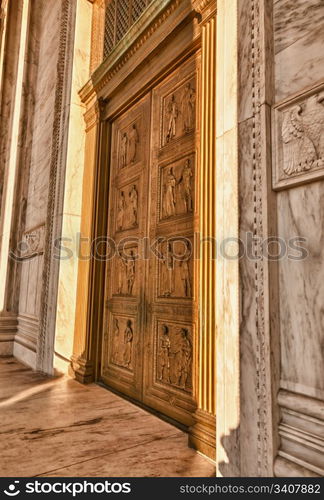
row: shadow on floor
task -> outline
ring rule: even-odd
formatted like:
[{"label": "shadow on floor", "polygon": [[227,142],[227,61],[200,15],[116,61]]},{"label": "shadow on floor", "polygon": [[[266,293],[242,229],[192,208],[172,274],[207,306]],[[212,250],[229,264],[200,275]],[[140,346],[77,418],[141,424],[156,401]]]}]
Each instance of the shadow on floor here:
[{"label": "shadow on floor", "polygon": [[177,428],[114,394],[94,384],[84,386],[71,379],[64,377],[52,380],[34,373],[13,359],[0,359],[0,416],[1,420],[0,441],[2,456],[0,475],[6,477],[20,476],[25,477],[43,476],[88,477],[210,477],[215,476],[215,467],[209,460],[199,455],[187,446],[187,435]]}]

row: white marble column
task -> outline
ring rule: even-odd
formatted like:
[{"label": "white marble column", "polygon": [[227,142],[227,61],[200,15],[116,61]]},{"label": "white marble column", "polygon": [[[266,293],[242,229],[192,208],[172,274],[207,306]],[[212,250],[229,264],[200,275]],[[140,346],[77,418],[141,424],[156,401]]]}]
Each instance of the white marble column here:
[{"label": "white marble column", "polygon": [[[21,20],[20,25],[18,58],[17,63],[17,72],[14,78],[15,84],[14,101],[12,107],[12,116],[6,118],[12,122],[7,143],[10,143],[10,149],[7,157],[8,161],[4,165],[5,169],[3,178],[2,193],[0,211],[0,355],[11,355],[13,351],[13,347],[14,337],[17,330],[17,320],[15,311],[8,311],[6,305],[6,298],[8,282],[8,265],[10,242],[11,227],[13,214],[15,183],[16,179],[17,155],[18,148],[22,100],[23,93],[24,63],[28,29],[28,23],[30,4],[30,0],[22,0],[17,13],[17,19]],[[9,57],[11,54],[5,54],[1,52],[1,77],[9,77],[9,75],[3,75],[2,70],[4,62],[4,56]],[[1,49],[5,48],[3,42]]]}]

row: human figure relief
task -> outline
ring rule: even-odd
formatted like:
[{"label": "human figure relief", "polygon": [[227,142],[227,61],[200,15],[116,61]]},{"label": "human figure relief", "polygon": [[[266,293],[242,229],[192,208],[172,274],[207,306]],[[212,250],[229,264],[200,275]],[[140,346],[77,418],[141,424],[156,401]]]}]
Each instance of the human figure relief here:
[{"label": "human figure relief", "polygon": [[132,359],[132,353],[133,333],[132,322],[131,320],[127,320],[127,324],[124,333],[124,366],[128,368],[130,366]]},{"label": "human figure relief", "polygon": [[126,204],[124,192],[122,190],[119,194],[119,197],[117,211],[117,228],[118,230],[122,230],[124,227],[124,220],[126,208]]},{"label": "human figure relief", "polygon": [[193,173],[191,163],[188,158],[185,163],[179,183],[181,188],[182,197],[184,201],[185,207],[187,213],[192,211],[193,209],[192,183]]},{"label": "human figure relief", "polygon": [[173,173],[172,167],[169,167],[164,188],[163,206],[165,217],[170,217],[175,215],[176,204],[175,199],[175,187],[177,183],[176,178]]},{"label": "human figure relief", "polygon": [[174,280],[175,279],[174,272],[174,258],[172,250],[172,245],[169,243],[167,247],[167,251],[166,252],[163,256],[163,262],[165,267],[164,278],[165,276],[164,283],[164,290],[163,295],[167,297],[171,296],[174,292],[175,285]]},{"label": "human figure relief", "polygon": [[137,145],[139,142],[139,135],[136,126],[136,124],[134,123],[131,130],[129,134],[129,159],[132,164],[135,162],[137,150]]},{"label": "human figure relief", "polygon": [[159,355],[159,370],[158,379],[170,383],[170,353],[171,343],[169,335],[169,329],[167,325],[162,325],[162,335],[160,339],[160,347],[158,357]]},{"label": "human figure relief", "polygon": [[190,258],[186,257],[184,259],[180,261],[180,274],[183,285],[184,293],[185,297],[190,297],[192,296],[191,283],[190,268],[189,263],[189,259]]},{"label": "human figure relief", "polygon": [[127,286],[127,291],[128,295],[132,295],[133,287],[135,279],[135,259],[133,250],[131,250],[129,255],[125,263],[126,274]]},{"label": "human figure relief", "polygon": [[121,167],[123,167],[127,166],[127,158],[128,140],[128,136],[126,132],[123,133],[121,140],[121,153],[120,151],[121,157]]},{"label": "human figure relief", "polygon": [[135,185],[133,185],[131,190],[129,193],[129,202],[130,202],[129,206],[130,216],[130,225],[134,227],[135,226],[137,225],[138,207],[138,193]]},{"label": "human figure relief", "polygon": [[114,326],[113,345],[113,350],[112,359],[113,363],[119,365],[120,363],[119,356],[120,340],[119,336],[120,336],[119,324],[118,319],[114,319]]},{"label": "human figure relief", "polygon": [[177,385],[185,389],[187,386],[189,373],[190,373],[192,354],[192,346],[189,337],[189,330],[186,328],[181,328],[181,338],[178,350],[176,353],[176,357],[178,365],[177,368]]},{"label": "human figure relief", "polygon": [[122,256],[118,256],[117,265],[117,293],[118,295],[122,295],[123,294],[124,282],[124,263],[122,258],[120,257]]},{"label": "human figure relief", "polygon": [[172,94],[171,99],[168,105],[168,111],[169,117],[168,128],[166,137],[166,141],[169,142],[176,134],[176,124],[179,113],[177,102],[176,102],[174,94]]},{"label": "human figure relief", "polygon": [[184,90],[181,101],[181,109],[183,121],[183,128],[185,133],[190,132],[194,128],[195,120],[195,110],[196,94],[195,89],[192,88],[190,83],[187,83]]}]

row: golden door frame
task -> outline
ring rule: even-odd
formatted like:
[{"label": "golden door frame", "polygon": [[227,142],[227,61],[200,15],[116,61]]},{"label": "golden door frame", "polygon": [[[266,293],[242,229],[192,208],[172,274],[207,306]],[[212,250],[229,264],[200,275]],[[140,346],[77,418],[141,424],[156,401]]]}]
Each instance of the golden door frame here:
[{"label": "golden door frame", "polygon": [[[103,62],[80,92],[81,98],[87,109],[85,114],[86,130],[85,160],[82,205],[81,234],[84,239],[80,253],[91,255],[92,243],[107,235],[109,168],[110,156],[111,122],[145,94],[165,76],[172,73],[181,63],[199,51],[201,55],[201,69],[199,117],[201,132],[200,157],[200,169],[198,183],[200,194],[199,198],[200,238],[215,238],[214,209],[215,201],[216,119],[216,5],[214,0],[190,1],[173,0],[155,13],[154,22],[145,24],[145,19],[134,40],[128,47],[122,46]],[[215,460],[216,436],[216,363],[215,284],[216,262],[212,257],[210,245],[201,247],[198,273],[199,285],[198,301],[199,305],[198,331],[194,348],[194,363],[195,369],[194,396],[198,406],[194,416],[195,423],[189,430],[189,444]],[[71,361],[72,375],[83,384],[95,381],[99,378],[103,326],[105,287],[105,261],[90,259],[79,262],[74,347]],[[167,43],[173,58],[171,62],[165,58],[162,65],[159,56],[159,49]],[[127,81],[127,75],[141,71],[143,76],[136,88],[132,88],[132,82]],[[149,72],[140,64],[150,61]],[[125,94],[130,96],[128,100],[124,101]],[[117,91],[122,84],[124,91]]]}]

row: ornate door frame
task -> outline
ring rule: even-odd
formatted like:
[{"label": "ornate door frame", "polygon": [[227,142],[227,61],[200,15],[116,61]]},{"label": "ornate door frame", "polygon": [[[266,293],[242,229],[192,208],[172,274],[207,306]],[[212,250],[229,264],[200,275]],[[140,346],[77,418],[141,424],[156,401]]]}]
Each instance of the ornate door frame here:
[{"label": "ornate door frame", "polygon": [[[202,67],[200,124],[207,137],[202,140],[203,148],[200,159],[206,167],[201,169],[199,182],[200,188],[214,182],[215,142],[215,118],[216,90],[214,85],[216,69],[215,53],[216,41],[216,6],[214,1],[190,2],[182,0],[167,1],[167,7],[157,14],[153,24],[143,28],[143,32],[139,34],[136,43],[128,48],[122,47],[118,58],[115,53],[113,62],[108,59],[96,70],[91,79],[82,89],[80,95],[87,108],[85,116],[87,137],[86,141],[83,201],[83,213],[90,212],[92,216],[82,217],[81,226],[82,236],[89,236],[88,251],[94,238],[106,235],[107,221],[104,214],[107,210],[108,194],[104,187],[108,185],[109,152],[107,148],[110,134],[110,120],[143,95],[152,84],[152,74],[156,73],[155,84],[165,75],[162,66],[169,73],[196,51],[202,50]],[[215,353],[215,312],[214,295],[207,295],[215,283],[215,261],[203,252],[199,266],[200,285],[199,295],[200,323],[195,354],[196,373],[195,388],[195,398],[198,408],[195,414],[195,424],[190,428],[189,444],[215,460],[216,386]],[[71,364],[74,377],[84,383],[97,380],[100,371],[99,360],[104,302],[103,298],[105,267],[103,262],[79,262],[78,288],[74,348]],[[147,74],[144,69],[144,83],[131,91],[129,100],[124,104],[117,96],[117,88],[130,72],[137,72],[140,60],[145,61],[167,41],[174,59],[152,63],[151,74]],[[204,192],[199,209],[200,215],[201,233],[203,237],[212,237],[214,228],[209,214],[214,211],[215,195],[214,187]],[[126,78],[124,82],[126,92],[130,88]],[[136,52],[136,57],[130,57]]]}]

